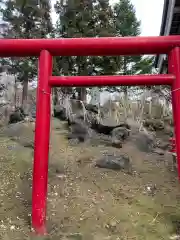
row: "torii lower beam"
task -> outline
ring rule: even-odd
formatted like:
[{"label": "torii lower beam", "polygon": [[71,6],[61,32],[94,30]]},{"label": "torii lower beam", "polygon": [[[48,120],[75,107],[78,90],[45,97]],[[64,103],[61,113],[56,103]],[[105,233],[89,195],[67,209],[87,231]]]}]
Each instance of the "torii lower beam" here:
[{"label": "torii lower beam", "polygon": [[101,86],[139,86],[144,85],[148,86],[151,85],[171,85],[175,79],[175,76],[172,74],[158,74],[156,75],[126,75],[98,76],[59,76],[61,77],[55,76],[51,76],[49,80],[49,83],[51,87],[57,86],[61,87],[62,86],[70,87],[74,86],[75,87],[82,86],[86,87]]}]

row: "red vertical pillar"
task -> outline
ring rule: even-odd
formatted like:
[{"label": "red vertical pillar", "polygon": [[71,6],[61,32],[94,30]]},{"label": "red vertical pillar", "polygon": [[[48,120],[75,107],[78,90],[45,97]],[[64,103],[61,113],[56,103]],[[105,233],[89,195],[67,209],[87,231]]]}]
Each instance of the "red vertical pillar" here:
[{"label": "red vertical pillar", "polygon": [[180,49],[179,47],[175,47],[174,50],[173,48],[169,54],[168,65],[169,74],[170,73],[174,74],[176,78],[173,83],[172,86],[172,105],[173,109],[174,123],[176,139],[176,146],[177,156],[178,172],[178,176],[180,181]]},{"label": "red vertical pillar", "polygon": [[46,206],[48,175],[48,166],[49,148],[50,126],[51,91],[51,87],[48,84],[49,78],[52,74],[52,58],[49,52],[44,50],[40,53],[39,62],[39,66],[37,96],[36,122],[35,135],[34,161],[33,178],[32,201],[32,226],[35,231],[40,234],[46,234],[46,228],[45,224],[46,218]]}]

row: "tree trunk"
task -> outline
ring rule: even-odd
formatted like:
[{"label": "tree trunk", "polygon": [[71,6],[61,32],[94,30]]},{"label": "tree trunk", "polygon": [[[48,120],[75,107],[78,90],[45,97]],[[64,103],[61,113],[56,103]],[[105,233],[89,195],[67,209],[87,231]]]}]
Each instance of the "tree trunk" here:
[{"label": "tree trunk", "polygon": [[78,95],[78,100],[80,100],[84,102],[86,102],[87,98],[86,100],[86,88],[84,87],[80,88],[77,89]]},{"label": "tree trunk", "polygon": [[84,87],[82,88],[81,89],[81,100],[84,102],[86,102],[86,88]]},{"label": "tree trunk", "polygon": [[127,120],[128,116],[128,109],[129,111],[128,102],[129,102],[128,99],[128,89],[126,86],[124,89],[124,108],[125,120]]},{"label": "tree trunk", "polygon": [[[125,120],[127,120],[128,116],[128,87],[126,86],[123,87],[124,91],[124,108]],[[124,58],[124,62],[123,60],[124,66],[123,67],[124,75],[127,75],[127,63],[125,57]]]},{"label": "tree trunk", "polygon": [[15,108],[20,106],[21,104],[18,94],[18,82],[16,77],[15,76],[14,89],[14,106]]},{"label": "tree trunk", "polygon": [[22,107],[24,110],[25,105],[27,101],[28,91],[28,80],[27,79],[23,81],[23,85],[22,100]]},{"label": "tree trunk", "polygon": [[54,105],[55,105],[59,104],[58,97],[58,92],[56,87],[54,87],[52,91],[53,97],[53,101]]},{"label": "tree trunk", "polygon": [[15,93],[14,96],[14,106],[17,107],[17,82],[15,77],[15,82],[14,89]]},{"label": "tree trunk", "polygon": [[[86,58],[82,57],[78,57],[79,66],[78,69],[78,75],[80,76],[87,75],[87,65]],[[86,102],[86,87],[79,87],[81,88],[77,88],[78,96],[78,100],[80,100],[84,102]]]}]

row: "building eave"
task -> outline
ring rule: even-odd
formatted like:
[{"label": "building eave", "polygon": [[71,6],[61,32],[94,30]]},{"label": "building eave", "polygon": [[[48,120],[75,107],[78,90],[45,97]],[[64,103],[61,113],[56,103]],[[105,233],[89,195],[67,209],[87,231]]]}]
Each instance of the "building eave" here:
[{"label": "building eave", "polygon": [[[175,10],[175,5],[177,1],[178,0],[165,0],[164,2],[164,6],[162,18],[162,22],[160,32],[160,36],[166,36],[170,35],[172,24],[173,17]],[[166,55],[160,55],[156,57],[155,62],[155,68],[158,68],[160,73],[161,72],[162,72],[163,61],[165,61],[166,57]]]},{"label": "building eave", "polygon": [[[169,0],[164,0],[164,4],[162,16],[162,21],[161,23],[160,34],[158,35],[163,36],[164,34],[165,27],[167,15],[168,10]],[[155,59],[155,68],[157,68],[159,59],[159,54]]]}]

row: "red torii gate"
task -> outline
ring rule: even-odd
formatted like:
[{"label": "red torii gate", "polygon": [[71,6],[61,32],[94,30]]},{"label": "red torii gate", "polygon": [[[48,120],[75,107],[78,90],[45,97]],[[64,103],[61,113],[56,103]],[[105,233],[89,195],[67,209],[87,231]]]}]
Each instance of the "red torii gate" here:
[{"label": "red torii gate", "polygon": [[[58,86],[103,86],[107,85],[111,86],[126,85],[171,85],[172,89],[172,98],[175,129],[177,149],[178,173],[180,180],[180,92],[180,36],[162,36],[160,37],[135,37],[113,38],[85,38],[63,39],[0,39],[0,57],[22,57],[35,56],[39,57],[39,72],[37,94],[36,128],[35,133],[34,165],[33,176],[32,205],[32,226],[37,233],[42,234],[46,234],[46,229],[45,225],[46,219],[46,204],[47,192],[48,170],[49,141],[50,129],[50,103],[51,87]],[[88,76],[62,77],[52,76],[52,56],[89,56],[137,55],[141,54],[168,54],[169,66],[169,74],[153,75],[121,76]]]}]

